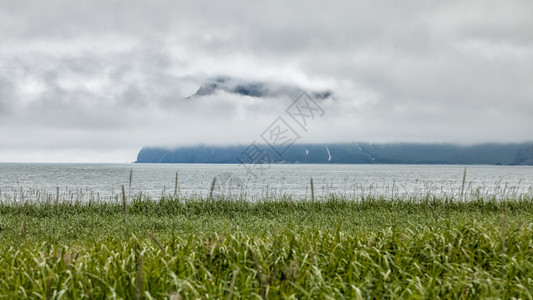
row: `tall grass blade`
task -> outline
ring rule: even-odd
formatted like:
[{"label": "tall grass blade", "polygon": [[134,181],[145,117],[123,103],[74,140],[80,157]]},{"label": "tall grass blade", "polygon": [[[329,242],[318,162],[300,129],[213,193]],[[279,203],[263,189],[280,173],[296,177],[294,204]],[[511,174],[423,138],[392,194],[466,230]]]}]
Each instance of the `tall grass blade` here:
[{"label": "tall grass blade", "polygon": [[507,201],[505,200],[503,200],[503,210],[501,222],[501,247],[502,253],[505,254],[506,252],[506,248],[505,244],[506,240],[506,236],[507,216]]},{"label": "tall grass blade", "polygon": [[56,188],[56,204],[59,203],[59,197],[60,191],[58,190],[60,190],[59,186],[57,187]]},{"label": "tall grass blade", "polygon": [[137,255],[136,256],[136,277],[135,288],[134,299],[142,299],[143,293],[144,278],[143,277],[143,266],[144,262],[143,260],[143,256],[138,243],[136,241],[135,250]]},{"label": "tall grass blade", "polygon": [[228,295],[227,300],[231,300],[233,297],[234,290],[238,273],[239,273],[239,269],[237,269],[233,271],[233,274],[232,279],[230,285],[229,291],[230,291]]},{"label": "tall grass blade", "polygon": [[310,182],[311,194],[311,198],[313,203],[315,202],[314,189],[313,179],[311,176]]},{"label": "tall grass blade", "polygon": [[129,180],[129,191],[131,191],[132,183],[132,177],[133,169],[130,169]]},{"label": "tall grass blade", "polygon": [[460,195],[460,199],[464,201],[464,192],[466,180],[467,167],[465,165],[463,176],[461,190]]},{"label": "tall grass blade", "polygon": [[175,179],[174,195],[174,197],[177,197],[178,181],[178,172],[176,172]]},{"label": "tall grass blade", "polygon": [[257,256],[254,252],[252,248],[250,248],[250,254],[254,263],[256,270],[259,284],[260,288],[260,294],[262,298],[263,299],[267,299],[268,288],[269,284],[267,277],[263,274],[261,266],[259,263]]},{"label": "tall grass blade", "polygon": [[25,215],[23,226],[23,231],[22,233],[23,239],[26,239],[27,233],[27,218]]},{"label": "tall grass blade", "polygon": [[125,191],[125,188],[123,184],[122,186],[122,195],[123,205],[123,209],[125,216],[127,213],[127,199]]},{"label": "tall grass blade", "polygon": [[213,198],[213,192],[215,187],[216,181],[216,177],[214,177],[211,185],[209,197],[209,200],[212,200]]},{"label": "tall grass blade", "polygon": [[161,254],[164,258],[165,254],[165,251],[162,245],[159,241],[151,232],[147,232],[147,233],[154,243],[157,245],[161,252]]}]

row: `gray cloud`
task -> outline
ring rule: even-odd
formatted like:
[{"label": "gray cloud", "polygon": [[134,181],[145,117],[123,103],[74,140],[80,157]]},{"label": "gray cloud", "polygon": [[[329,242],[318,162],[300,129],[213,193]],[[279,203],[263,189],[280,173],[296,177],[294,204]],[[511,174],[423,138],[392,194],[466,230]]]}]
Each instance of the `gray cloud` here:
[{"label": "gray cloud", "polygon": [[263,3],[244,1],[103,1],[24,0],[0,2],[0,132],[4,138],[0,143],[0,160],[90,160],[133,161],[137,150],[144,145],[164,145],[250,143],[289,105],[284,99],[252,99],[223,93],[190,101],[182,99],[194,93],[206,78],[217,75],[298,86],[312,90],[334,90],[337,98],[323,103],[327,117],[317,121],[304,137],[305,141],[318,142],[343,141],[500,142],[531,140],[533,136],[533,85],[533,4],[528,1],[449,1],[441,3],[426,1],[294,1],[275,0]]}]

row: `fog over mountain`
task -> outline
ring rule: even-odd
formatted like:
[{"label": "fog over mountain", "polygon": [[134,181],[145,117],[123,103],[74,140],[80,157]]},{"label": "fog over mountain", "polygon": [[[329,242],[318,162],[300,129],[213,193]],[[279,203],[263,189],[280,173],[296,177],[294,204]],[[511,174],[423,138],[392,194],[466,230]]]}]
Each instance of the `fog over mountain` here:
[{"label": "fog over mountain", "polygon": [[283,85],[274,83],[255,81],[249,81],[241,79],[238,79],[227,76],[217,76],[206,79],[195,93],[187,99],[205,96],[210,96],[219,94],[221,92],[243,96],[247,96],[257,98],[281,98],[285,97],[290,99],[294,99],[304,92],[308,93],[315,99],[322,100],[333,96],[333,92],[328,90],[318,91],[313,91],[305,90],[296,86]]},{"label": "fog over mountain", "polygon": [[[289,126],[300,144],[341,144],[356,141],[379,144],[415,143],[471,145],[481,143],[520,143],[533,141],[533,2],[484,0],[435,2],[414,0],[400,1],[281,1],[253,2],[240,0],[220,1],[195,0],[189,1],[20,0],[0,1],[0,161],[132,162],[142,147],[192,147],[197,145],[226,146],[264,142],[266,131],[282,123]],[[301,119],[294,109],[301,90],[317,101],[313,118]]]},{"label": "fog over mountain", "polygon": [[137,163],[246,163],[250,164],[259,163],[266,165],[280,163],[328,163],[373,164],[377,163],[386,164],[456,164],[469,165],[474,164],[497,165],[533,165],[533,143],[515,144],[482,144],[470,146],[461,146],[450,144],[408,144],[404,143],[392,144],[347,143],[343,144],[294,144],[281,154],[277,153],[268,145],[258,145],[261,152],[266,154],[259,160],[252,160],[246,155],[250,145],[216,147],[212,146],[203,146],[183,147],[171,149],[149,147],[141,149],[137,158]]}]

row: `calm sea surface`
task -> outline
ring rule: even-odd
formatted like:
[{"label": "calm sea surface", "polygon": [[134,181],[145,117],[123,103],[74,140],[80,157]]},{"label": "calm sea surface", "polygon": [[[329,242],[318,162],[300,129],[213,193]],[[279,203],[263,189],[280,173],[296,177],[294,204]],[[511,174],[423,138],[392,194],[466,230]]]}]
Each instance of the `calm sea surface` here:
[{"label": "calm sea surface", "polygon": [[[311,164],[272,165],[261,174],[253,177],[243,165],[201,164],[46,164],[0,163],[0,200],[5,201],[42,201],[47,199],[74,200],[84,201],[118,199],[123,184],[128,195],[144,194],[156,199],[163,194],[196,197],[208,197],[213,185],[213,197],[244,198],[250,200],[287,195],[297,198],[310,197],[310,179],[313,178],[315,197],[319,198],[334,194],[345,196],[351,199],[360,199],[367,196],[380,196],[388,198],[424,197],[428,194],[458,198],[489,197],[533,196],[533,166],[467,166],[464,189],[463,184],[464,166],[438,165],[353,165]],[[175,191],[176,171],[178,175],[178,187]],[[130,188],[130,171],[132,179]]]}]

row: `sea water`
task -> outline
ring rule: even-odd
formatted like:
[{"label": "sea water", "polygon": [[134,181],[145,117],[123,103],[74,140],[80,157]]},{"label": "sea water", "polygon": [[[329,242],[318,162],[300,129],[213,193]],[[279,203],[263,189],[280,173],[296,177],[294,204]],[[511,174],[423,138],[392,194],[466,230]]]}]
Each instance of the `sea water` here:
[{"label": "sea water", "polygon": [[123,186],[129,197],[141,194],[156,199],[163,195],[183,197],[212,197],[251,200],[289,196],[295,198],[311,198],[311,177],[313,181],[313,190],[316,200],[334,195],[356,200],[368,197],[401,198],[405,199],[435,196],[457,199],[533,196],[533,166],[487,166],[475,165],[466,167],[458,165],[390,165],[346,164],[276,164],[257,167],[234,164],[68,164],[46,163],[0,163],[0,200],[5,201],[22,201],[68,200],[72,201],[113,200],[121,196]]}]

